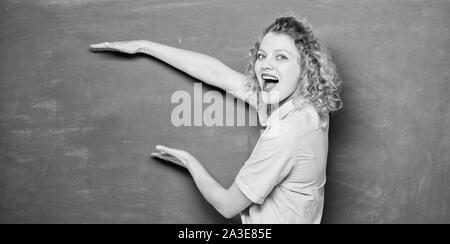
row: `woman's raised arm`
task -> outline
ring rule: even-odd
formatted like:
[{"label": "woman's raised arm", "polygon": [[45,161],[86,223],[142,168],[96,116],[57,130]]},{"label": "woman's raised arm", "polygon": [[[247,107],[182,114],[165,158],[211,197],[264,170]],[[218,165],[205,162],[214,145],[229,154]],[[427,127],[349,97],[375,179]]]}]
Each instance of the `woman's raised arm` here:
[{"label": "woman's raised arm", "polygon": [[134,41],[114,42],[106,42],[90,45],[91,51],[116,51],[130,54],[143,53],[154,57],[210,85],[215,86],[226,91],[256,108],[256,96],[251,96],[253,91],[250,91],[246,84],[250,81],[245,75],[230,68],[216,58],[196,52],[178,48],[158,43],[145,40],[138,40]]}]

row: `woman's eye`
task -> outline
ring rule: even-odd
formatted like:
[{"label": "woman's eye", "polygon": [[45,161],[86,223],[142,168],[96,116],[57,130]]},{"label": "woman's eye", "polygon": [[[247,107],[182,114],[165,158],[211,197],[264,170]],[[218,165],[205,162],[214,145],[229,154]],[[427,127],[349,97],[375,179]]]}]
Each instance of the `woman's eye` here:
[{"label": "woman's eye", "polygon": [[288,58],[286,56],[282,55],[278,55],[277,58],[279,60],[285,60]]},{"label": "woman's eye", "polygon": [[262,54],[257,54],[257,59],[263,59],[265,56]]}]

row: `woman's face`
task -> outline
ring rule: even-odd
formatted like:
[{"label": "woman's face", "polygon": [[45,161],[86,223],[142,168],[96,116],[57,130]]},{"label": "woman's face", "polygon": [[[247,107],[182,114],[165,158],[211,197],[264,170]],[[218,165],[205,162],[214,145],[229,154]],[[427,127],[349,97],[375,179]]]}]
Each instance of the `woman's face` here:
[{"label": "woman's face", "polygon": [[300,75],[300,54],[292,38],[286,34],[269,32],[261,41],[254,67],[256,76],[262,91],[262,99],[264,103],[269,104],[279,103],[282,102],[291,95],[292,95],[296,88]]}]

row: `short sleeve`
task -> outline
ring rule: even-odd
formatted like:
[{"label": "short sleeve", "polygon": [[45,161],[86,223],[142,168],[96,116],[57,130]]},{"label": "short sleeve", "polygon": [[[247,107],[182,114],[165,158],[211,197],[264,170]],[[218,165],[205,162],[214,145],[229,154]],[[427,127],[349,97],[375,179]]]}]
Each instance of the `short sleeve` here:
[{"label": "short sleeve", "polygon": [[289,173],[293,165],[294,158],[293,151],[293,142],[290,135],[285,131],[281,130],[280,133],[267,133],[263,136],[260,139],[249,158],[241,169],[236,177],[235,181],[240,190],[253,202],[259,204],[263,204],[264,200],[270,193]]}]

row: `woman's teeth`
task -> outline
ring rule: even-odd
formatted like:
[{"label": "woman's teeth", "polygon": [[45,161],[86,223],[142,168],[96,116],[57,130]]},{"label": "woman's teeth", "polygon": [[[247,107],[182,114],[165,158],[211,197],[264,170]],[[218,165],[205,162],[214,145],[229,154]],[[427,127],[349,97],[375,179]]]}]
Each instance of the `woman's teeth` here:
[{"label": "woman's teeth", "polygon": [[260,76],[265,80],[268,80],[274,82],[278,82],[278,79],[276,77],[269,75],[264,75]]},{"label": "woman's teeth", "polygon": [[264,85],[263,90],[266,91],[271,91],[276,86],[279,81],[278,78],[277,78],[274,76],[266,74],[261,75],[261,76],[264,82]]}]

